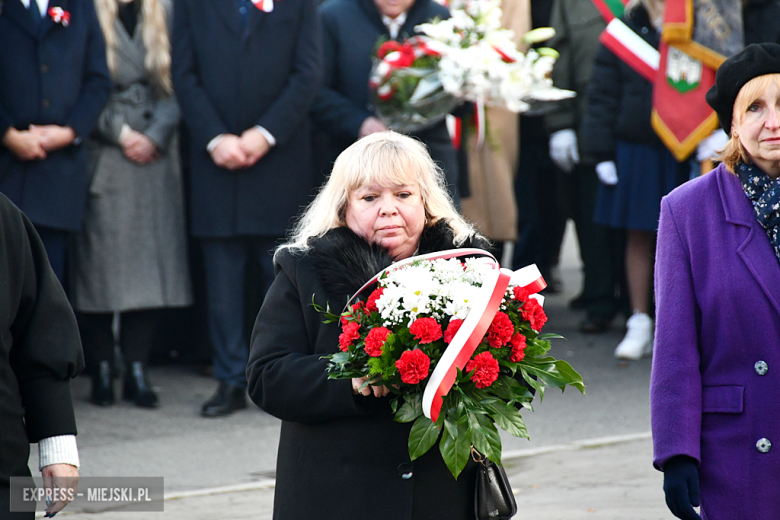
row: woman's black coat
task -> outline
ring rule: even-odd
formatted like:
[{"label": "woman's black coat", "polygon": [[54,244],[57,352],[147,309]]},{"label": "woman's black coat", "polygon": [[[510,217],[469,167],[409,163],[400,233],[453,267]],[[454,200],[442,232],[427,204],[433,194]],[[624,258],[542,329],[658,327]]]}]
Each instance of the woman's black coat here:
[{"label": "woman's black coat", "polygon": [[[580,145],[584,161],[593,164],[604,161],[615,161],[615,142],[617,138],[630,142],[657,145],[662,144],[651,125],[652,99],[652,84],[614,54],[601,43],[594,61],[588,92],[588,107],[579,133],[581,141]],[[659,43],[660,35],[651,24],[646,10],[639,6],[624,15],[623,20],[628,27],[657,50]]]},{"label": "woman's black coat", "polygon": [[[314,310],[311,300],[338,313],[355,290],[392,261],[384,251],[367,243],[347,228],[336,228],[314,242],[312,250],[306,254],[278,253],[276,260],[277,274],[255,323],[247,372],[250,398],[261,408],[282,420],[277,466],[274,520],[370,518],[376,520],[434,519],[455,520],[473,518],[473,499],[476,471],[471,461],[456,482],[446,467],[436,446],[422,457],[412,462],[409,457],[407,443],[411,424],[395,423],[387,398],[354,396],[350,380],[327,380],[326,361],[320,356],[338,352],[339,324],[323,324],[323,316]],[[423,232],[419,254],[454,248],[452,234],[445,223],[441,222]],[[475,238],[460,247],[487,247],[483,240]]]}]

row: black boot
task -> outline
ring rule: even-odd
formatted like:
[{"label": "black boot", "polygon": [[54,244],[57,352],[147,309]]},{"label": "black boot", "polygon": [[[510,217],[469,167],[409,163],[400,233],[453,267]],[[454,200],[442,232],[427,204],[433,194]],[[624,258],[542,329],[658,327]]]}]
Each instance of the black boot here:
[{"label": "black boot", "polygon": [[125,376],[123,398],[124,400],[133,401],[136,406],[147,408],[155,408],[158,404],[158,397],[148,384],[145,366],[140,362],[132,362],[127,366]]},{"label": "black boot", "polygon": [[112,370],[109,361],[100,361],[99,365],[94,370],[92,376],[92,383],[91,402],[97,405],[104,406],[113,405],[115,401],[112,382]]},{"label": "black boot", "polygon": [[201,415],[205,417],[217,417],[229,415],[237,410],[246,408],[247,406],[245,395],[246,392],[244,388],[234,386],[224,382],[220,382],[219,387],[214,395],[202,406]]}]

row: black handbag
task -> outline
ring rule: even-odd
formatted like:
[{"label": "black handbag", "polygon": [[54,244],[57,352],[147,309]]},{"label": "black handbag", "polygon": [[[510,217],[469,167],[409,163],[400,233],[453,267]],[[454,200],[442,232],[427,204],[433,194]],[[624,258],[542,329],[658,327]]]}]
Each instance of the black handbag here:
[{"label": "black handbag", "polygon": [[517,513],[517,505],[511,487],[504,469],[480,454],[472,446],[472,457],[478,464],[475,494],[475,520],[504,520],[509,519]]}]

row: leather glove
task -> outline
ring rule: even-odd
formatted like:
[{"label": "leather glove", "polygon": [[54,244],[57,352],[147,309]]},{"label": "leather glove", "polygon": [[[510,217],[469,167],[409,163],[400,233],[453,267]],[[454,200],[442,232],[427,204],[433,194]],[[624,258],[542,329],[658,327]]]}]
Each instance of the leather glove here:
[{"label": "leather glove", "polygon": [[728,135],[722,129],[717,129],[709,136],[703,139],[698,145],[696,155],[696,160],[700,162],[710,159],[717,159],[718,155],[718,152],[724,148],[729,139]]},{"label": "leather glove", "polygon": [[618,179],[615,162],[611,161],[605,161],[597,164],[595,168],[599,179],[603,184],[608,185],[614,185],[618,183]]},{"label": "leather glove", "polygon": [[687,456],[679,455],[670,459],[664,467],[664,489],[667,505],[671,512],[677,517],[684,520],[701,520],[700,515],[696,513],[692,506],[700,506],[698,469],[695,460]]},{"label": "leather glove", "polygon": [[549,153],[552,160],[560,169],[566,173],[570,173],[580,161],[578,150],[578,145],[576,133],[571,129],[564,129],[553,133],[550,138],[549,143]]}]

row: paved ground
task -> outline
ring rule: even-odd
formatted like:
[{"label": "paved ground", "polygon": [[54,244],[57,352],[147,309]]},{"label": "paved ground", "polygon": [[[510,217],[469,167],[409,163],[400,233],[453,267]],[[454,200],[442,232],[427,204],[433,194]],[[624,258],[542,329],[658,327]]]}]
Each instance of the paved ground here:
[{"label": "paved ground", "polygon": [[[567,359],[583,376],[588,389],[586,397],[571,389],[563,393],[550,390],[542,403],[535,404],[535,412],[524,415],[532,441],[503,436],[506,467],[519,503],[518,519],[670,519],[661,491],[662,475],[652,468],[648,397],[650,359],[629,363],[616,361],[611,354],[622,336],[624,319],[614,322],[612,331],[598,336],[582,335],[575,329],[582,315],[568,309],[565,304],[579,289],[577,250],[570,233],[567,239],[562,264],[565,293],[548,297],[545,305],[549,318],[546,328],[568,338],[556,342],[552,354]],[[161,397],[160,410],[142,410],[124,403],[103,410],[86,402],[90,384],[82,377],[73,383],[79,429],[78,439],[84,476],[165,476],[166,496],[165,513],[78,512],[65,510],[60,516],[83,520],[138,519],[271,519],[274,472],[280,422],[254,407],[224,419],[202,419],[197,414],[199,406],[213,391],[216,384],[185,366],[154,367],[150,376]],[[37,454],[33,449],[30,466],[37,467]]]}]

